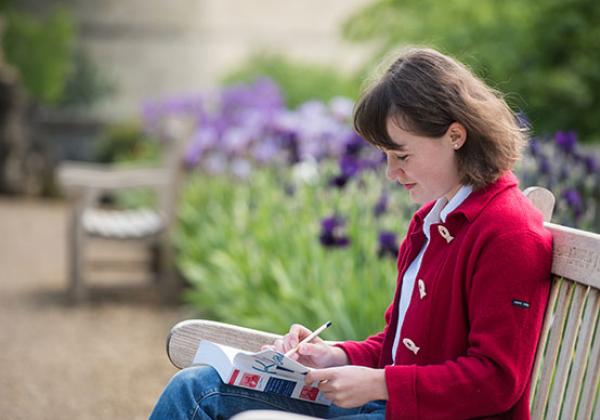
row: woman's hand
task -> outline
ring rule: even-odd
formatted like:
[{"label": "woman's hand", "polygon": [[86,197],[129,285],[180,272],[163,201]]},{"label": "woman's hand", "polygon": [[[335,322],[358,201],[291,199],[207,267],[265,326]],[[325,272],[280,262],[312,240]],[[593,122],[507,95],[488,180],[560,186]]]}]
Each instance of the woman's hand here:
[{"label": "woman's hand", "polygon": [[322,369],[315,369],[308,373],[305,378],[306,384],[312,384],[318,382],[319,389],[324,392],[326,398],[332,401],[335,405],[345,408],[351,408],[360,406],[370,401],[377,400],[387,400],[389,397],[383,369],[376,369],[359,366],[344,366]]},{"label": "woman's hand", "polygon": [[[309,343],[305,343],[301,344],[297,351],[288,357],[308,367],[323,368],[348,364],[348,359],[346,354],[341,348],[330,346],[317,336]],[[262,350],[269,349],[284,353],[295,347],[299,342],[312,333],[309,329],[299,324],[295,324],[290,327],[288,334],[277,340],[270,346],[263,346]]]}]

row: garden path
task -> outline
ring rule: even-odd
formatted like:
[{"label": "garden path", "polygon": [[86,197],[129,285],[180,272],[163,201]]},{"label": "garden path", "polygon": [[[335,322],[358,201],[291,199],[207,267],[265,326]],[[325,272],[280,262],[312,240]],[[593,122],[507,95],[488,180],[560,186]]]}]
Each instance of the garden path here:
[{"label": "garden path", "polygon": [[66,210],[64,202],[0,198],[0,414],[3,419],[145,419],[170,376],[175,372],[165,355],[165,336],[171,325],[186,317],[182,308],[159,306],[157,292],[132,283],[123,289],[107,288],[94,290],[89,301],[77,306],[68,305],[64,295],[66,280],[65,248]]}]

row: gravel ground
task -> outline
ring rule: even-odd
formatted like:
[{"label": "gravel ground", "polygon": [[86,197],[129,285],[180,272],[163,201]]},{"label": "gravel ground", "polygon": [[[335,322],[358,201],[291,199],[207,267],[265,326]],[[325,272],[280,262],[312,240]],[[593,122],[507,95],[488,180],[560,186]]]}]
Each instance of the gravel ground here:
[{"label": "gravel ground", "polygon": [[187,317],[181,308],[160,306],[157,291],[133,279],[108,285],[103,283],[95,286],[89,300],[76,306],[67,303],[64,293],[66,282],[66,208],[63,202],[0,198],[0,418],[9,420],[24,419],[146,419],[162,389],[176,369],[171,366],[165,354],[165,337],[171,325]]}]

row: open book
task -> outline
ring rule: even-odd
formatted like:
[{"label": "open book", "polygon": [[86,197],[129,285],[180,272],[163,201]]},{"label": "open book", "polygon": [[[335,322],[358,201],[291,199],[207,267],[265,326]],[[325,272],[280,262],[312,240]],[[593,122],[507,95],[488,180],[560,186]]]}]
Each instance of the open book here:
[{"label": "open book", "polygon": [[328,405],[332,403],[324,397],[317,386],[305,385],[304,376],[311,369],[273,350],[267,350],[255,353],[245,351],[224,345],[202,340],[199,345],[192,363],[194,365],[210,365],[218,372],[224,383],[263,392],[270,392],[310,402]]}]

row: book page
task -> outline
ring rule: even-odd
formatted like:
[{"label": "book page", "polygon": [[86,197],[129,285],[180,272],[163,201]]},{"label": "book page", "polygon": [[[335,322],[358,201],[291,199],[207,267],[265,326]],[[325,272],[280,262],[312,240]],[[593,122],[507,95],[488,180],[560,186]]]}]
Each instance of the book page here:
[{"label": "book page", "polygon": [[264,392],[268,392],[315,403],[329,405],[331,403],[318,388],[318,384],[306,385],[304,381],[305,375],[311,369],[277,352],[269,350],[254,353],[207,341],[201,340],[192,364],[197,365],[201,364],[213,366],[219,374],[224,383]]},{"label": "book page", "polygon": [[192,365],[200,365],[202,364],[209,365],[215,368],[224,382],[228,381],[232,371],[233,371],[234,359],[237,354],[241,352],[241,350],[221,344],[217,344],[206,340],[202,340],[199,345],[192,363]]},{"label": "book page", "polygon": [[279,376],[303,380],[304,376],[310,369],[303,365],[285,356],[281,353],[276,352],[272,350],[267,350],[256,353],[238,353],[234,360],[234,365],[241,370],[251,370],[260,373],[265,373],[276,376]]}]

